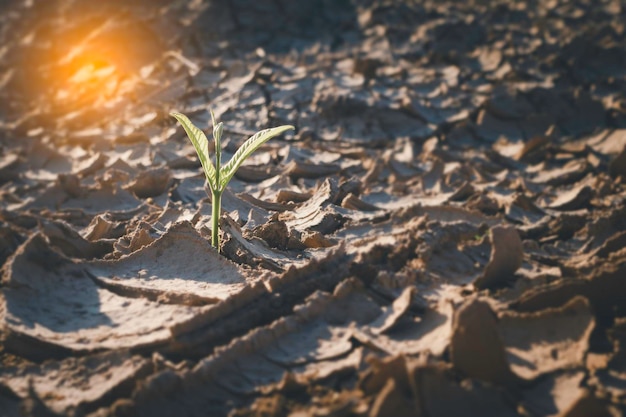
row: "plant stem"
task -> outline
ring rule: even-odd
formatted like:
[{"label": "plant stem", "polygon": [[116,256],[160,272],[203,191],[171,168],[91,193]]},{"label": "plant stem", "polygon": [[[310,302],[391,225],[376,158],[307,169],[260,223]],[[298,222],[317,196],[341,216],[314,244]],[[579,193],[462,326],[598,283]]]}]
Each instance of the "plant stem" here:
[{"label": "plant stem", "polygon": [[216,248],[218,252],[220,251],[219,230],[219,221],[221,213],[221,192],[212,190],[212,245]]}]

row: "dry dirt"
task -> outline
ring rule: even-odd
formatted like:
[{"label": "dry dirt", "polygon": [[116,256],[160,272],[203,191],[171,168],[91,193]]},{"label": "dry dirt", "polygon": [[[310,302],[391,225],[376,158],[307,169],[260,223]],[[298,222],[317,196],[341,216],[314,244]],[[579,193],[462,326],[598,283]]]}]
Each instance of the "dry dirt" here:
[{"label": "dry dirt", "polygon": [[[373,416],[623,416],[626,408],[626,6],[623,0],[467,1],[333,0],[142,0],[0,0],[0,416]],[[293,123],[297,130],[267,143],[240,169],[223,200],[221,255],[210,246],[211,206],[194,149],[168,112],[181,111],[210,133],[208,107],[225,123],[225,159],[253,132],[268,127]]]}]

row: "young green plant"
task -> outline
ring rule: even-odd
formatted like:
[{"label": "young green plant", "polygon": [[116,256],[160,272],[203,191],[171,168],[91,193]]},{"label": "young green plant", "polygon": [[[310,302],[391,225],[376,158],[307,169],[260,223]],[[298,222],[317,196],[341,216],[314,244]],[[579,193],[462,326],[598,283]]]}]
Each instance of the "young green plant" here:
[{"label": "young green plant", "polygon": [[258,132],[245,141],[226,164],[222,165],[221,160],[221,138],[223,131],[223,122],[216,123],[214,115],[210,110],[213,127],[213,136],[215,143],[215,164],[210,160],[208,140],[204,132],[194,125],[187,116],[176,112],[170,113],[183,127],[198,155],[212,196],[212,245],[219,251],[220,246],[219,237],[219,220],[221,212],[221,196],[226,187],[238,169],[249,156],[263,144],[272,138],[294,128],[293,126],[287,125],[266,129]]}]

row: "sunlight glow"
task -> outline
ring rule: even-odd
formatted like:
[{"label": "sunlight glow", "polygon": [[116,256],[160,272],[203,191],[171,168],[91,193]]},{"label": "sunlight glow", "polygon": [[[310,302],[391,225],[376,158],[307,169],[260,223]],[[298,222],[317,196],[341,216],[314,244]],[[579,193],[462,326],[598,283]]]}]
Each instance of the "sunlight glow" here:
[{"label": "sunlight glow", "polygon": [[70,82],[75,83],[80,83],[95,82],[100,81],[107,77],[112,75],[115,71],[115,67],[111,65],[102,68],[98,68],[94,63],[83,66],[69,79]]}]

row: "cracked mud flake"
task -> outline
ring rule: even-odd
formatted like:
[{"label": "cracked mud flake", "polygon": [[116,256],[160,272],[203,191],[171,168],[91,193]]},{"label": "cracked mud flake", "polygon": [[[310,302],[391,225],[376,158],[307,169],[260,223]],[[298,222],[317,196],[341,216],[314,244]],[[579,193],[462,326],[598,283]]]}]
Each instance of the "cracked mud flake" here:
[{"label": "cracked mud flake", "polygon": [[169,169],[161,167],[157,167],[140,172],[138,175],[126,188],[139,198],[155,197],[164,193],[167,189],[170,183],[171,173]]},{"label": "cracked mud flake", "polygon": [[561,307],[543,310],[533,313],[501,313],[498,318],[486,302],[478,300],[468,301],[456,314],[451,349],[452,362],[456,368],[473,377],[506,385],[516,383],[519,378],[529,381],[559,369],[574,369],[584,366],[584,359],[589,347],[589,339],[595,323],[588,301],[581,297],[577,297]]},{"label": "cracked mud flake", "polygon": [[171,192],[171,198],[177,201],[180,201],[184,204],[191,204],[194,206],[201,204],[208,196],[208,195],[204,187],[206,179],[203,174],[199,175],[195,174],[191,176],[186,176],[180,179],[175,172],[174,177],[178,180],[176,185]]},{"label": "cracked mud flake", "polygon": [[286,336],[280,339],[272,349],[267,351],[264,355],[269,359],[284,366],[290,366],[303,365],[308,363],[321,361],[343,356],[352,350],[352,343],[350,342],[351,332],[345,328],[330,326],[324,322],[319,322],[304,327],[297,332]]},{"label": "cracked mud flake", "polygon": [[399,109],[391,107],[376,107],[371,104],[373,98],[361,92],[341,92],[345,87],[338,89],[320,89],[315,94],[313,101],[314,108],[319,108],[322,117],[318,120],[320,135],[323,139],[330,140],[340,139],[346,142],[371,146],[377,143],[384,143],[388,137],[399,137],[408,136],[414,138],[426,138],[434,132],[435,128],[419,119],[406,114]]},{"label": "cracked mud flake", "polygon": [[587,184],[583,183],[577,185],[569,190],[558,195],[552,202],[547,205],[547,208],[562,211],[571,211],[579,209],[586,208],[589,202],[594,197],[594,190]]},{"label": "cracked mud flake", "polygon": [[410,410],[415,407],[416,403],[415,399],[411,398],[414,391],[407,364],[407,360],[405,356],[400,355],[381,359],[373,357],[368,358],[371,368],[361,374],[359,386],[364,393],[369,396],[376,395],[370,415],[374,416],[393,415],[403,416],[410,415]]},{"label": "cracked mud flake", "polygon": [[496,316],[487,302],[477,299],[467,300],[455,313],[450,350],[451,362],[455,369],[470,377],[506,386],[514,383],[515,377],[509,368],[503,343],[498,333]]},{"label": "cracked mud flake", "polygon": [[117,260],[107,261],[95,261],[84,265],[86,271],[100,285],[122,295],[187,304],[203,304],[217,302],[237,293],[248,284],[246,278],[237,266],[220,256],[205,238],[201,236],[189,222],[181,222],[173,225],[158,239],[143,248]]},{"label": "cracked mud flake", "polygon": [[59,361],[48,361],[41,365],[34,365],[23,367],[5,367],[0,370],[0,383],[7,387],[21,399],[28,398],[30,388],[52,412],[62,414],[70,414],[78,412],[87,412],[94,409],[109,397],[113,395],[114,390],[131,386],[140,378],[145,377],[152,369],[152,362],[139,356],[132,356],[123,350],[89,356],[82,358],[70,358]]},{"label": "cracked mud flake", "polygon": [[120,239],[116,240],[113,246],[116,251],[106,256],[107,259],[114,259],[137,251],[153,242],[156,238],[154,235],[155,231],[149,223],[139,222],[136,227]]},{"label": "cracked mud flake", "polygon": [[586,160],[575,159],[558,168],[552,169],[545,169],[539,172],[533,179],[533,181],[540,184],[544,183],[548,185],[557,186],[565,185],[574,183],[582,179],[587,173],[589,169],[589,166]]},{"label": "cracked mud flake", "polygon": [[494,143],[504,136],[509,142],[518,142],[524,140],[524,132],[518,127],[517,123],[497,118],[497,117],[483,110],[479,113],[474,130],[478,136],[488,142]]},{"label": "cracked mud flake", "polygon": [[302,257],[296,258],[295,254],[290,254],[284,251],[274,249],[269,247],[266,241],[253,236],[251,239],[244,238],[241,228],[230,216],[223,216],[220,220],[220,226],[223,231],[227,233],[229,237],[222,247],[225,254],[237,262],[256,267],[259,266],[278,272],[282,271],[289,265],[296,265],[306,263],[306,259]]},{"label": "cracked mud flake", "polygon": [[[391,330],[385,334],[376,334],[369,331],[367,326],[363,331],[355,328],[354,337],[365,345],[390,355],[409,354],[414,355],[428,352],[435,356],[441,356],[448,348],[452,334],[452,326],[453,308],[451,303],[443,302],[435,308],[428,308],[418,319],[408,320],[396,329]],[[387,316],[383,315],[377,320],[381,320]]]},{"label": "cracked mud flake", "polygon": [[309,200],[292,212],[284,213],[278,218],[285,221],[288,227],[293,228],[301,232],[308,231],[317,231],[324,234],[329,234],[335,231],[343,224],[344,220],[335,203],[339,193],[338,183],[332,178],[324,181]]},{"label": "cracked mud flake", "polygon": [[55,182],[47,184],[43,186],[37,187],[38,189],[24,191],[20,196],[16,195],[11,198],[6,198],[7,203],[7,207],[10,211],[48,209],[49,210],[57,210],[61,203],[68,198],[68,196],[59,178]]},{"label": "cracked mud flake", "polygon": [[383,309],[383,314],[368,326],[374,334],[379,334],[384,333],[394,327],[402,317],[406,314],[412,303],[412,299],[417,290],[415,287],[410,286],[405,288],[399,297],[388,307]]},{"label": "cracked mud flake", "polygon": [[423,359],[411,359],[401,354],[380,360],[375,358],[370,359],[371,368],[362,373],[359,385],[365,394],[375,396],[370,415],[379,417],[390,416],[439,415],[472,416],[476,415],[495,416],[517,416],[515,402],[504,391],[493,386],[472,380],[464,380],[459,383],[445,363],[437,362],[426,364]]},{"label": "cracked mud flake", "polygon": [[0,156],[0,184],[16,179],[18,176],[18,166],[20,159],[17,154],[4,154]]},{"label": "cracked mud flake", "polygon": [[294,180],[301,178],[315,179],[316,178],[326,177],[339,172],[341,168],[339,165],[335,164],[313,163],[309,163],[301,161],[294,161],[289,162],[285,167],[285,174],[289,176]]},{"label": "cracked mud flake", "polygon": [[558,281],[531,289],[527,291],[511,304],[512,310],[524,312],[532,312],[549,308],[557,307],[566,303],[571,299],[579,295],[589,300],[597,317],[604,320],[618,315],[622,316],[626,314],[626,307],[623,302],[626,293],[626,289],[623,282],[623,278],[626,274],[626,261],[623,257],[623,250],[608,258],[610,262],[603,261],[590,273],[585,273],[578,277]]},{"label": "cracked mud flake", "polygon": [[217,374],[213,382],[218,386],[235,395],[251,395],[260,390],[264,386],[278,383],[286,369],[260,355],[249,355],[243,356],[230,363],[226,364],[220,373],[219,378]]},{"label": "cracked mud flake", "polygon": [[89,189],[77,196],[71,196],[60,204],[58,208],[62,210],[81,210],[88,214],[94,215],[109,211],[112,212],[118,212],[131,211],[141,205],[141,201],[136,198],[131,192],[125,190],[118,186],[114,186],[107,184],[94,189]]},{"label": "cracked mud flake", "polygon": [[580,399],[587,391],[581,386],[585,377],[585,371],[573,369],[551,374],[541,380],[535,385],[525,390],[523,403],[525,408],[533,413],[537,416],[560,416]]},{"label": "cracked mud flake", "polygon": [[195,315],[201,309],[187,306],[161,304],[146,299],[124,297],[100,287],[84,273],[84,265],[72,261],[51,250],[41,234],[35,234],[20,247],[6,265],[4,279],[2,321],[8,332],[6,346],[22,355],[43,358],[71,353],[82,354],[97,350],[127,348],[135,349],[165,346],[171,341],[170,327]]},{"label": "cracked mud flake", "polygon": [[93,242],[101,240],[114,239],[122,237],[125,231],[124,223],[115,221],[107,214],[95,216],[87,226],[81,231],[81,235],[87,240]]},{"label": "cracked mud flake", "polygon": [[[408,90],[402,98],[402,109],[407,111],[418,119],[427,121],[430,126],[435,126],[445,124],[451,124],[466,119],[469,115],[468,109],[464,104],[460,104],[462,100],[451,100],[447,103],[436,103],[435,100],[426,100],[421,97],[415,97],[414,90]],[[420,83],[415,86],[416,91],[425,87],[425,83]]]},{"label": "cracked mud flake", "polygon": [[[411,297],[415,291],[410,288],[406,289],[391,305],[381,308],[374,303],[356,288],[351,287],[355,284],[349,281],[339,285],[335,291],[336,302],[331,302],[325,309],[324,316],[329,323],[336,325],[340,323],[348,324],[352,319],[365,324],[363,331],[359,328],[351,328],[346,334],[342,330],[332,338],[334,345],[341,341],[346,341],[337,345],[331,352],[335,351],[342,346],[349,350],[352,343],[343,338],[337,339],[342,333],[347,337],[354,337],[362,343],[371,348],[393,354],[404,352],[414,354],[429,351],[435,355],[441,355],[447,347],[450,333],[452,310],[451,305],[447,304],[441,306],[441,312],[429,310],[418,320],[413,320],[409,318],[395,329],[390,330],[400,318],[409,315],[408,309],[411,305]],[[333,330],[333,334],[340,330],[332,326],[323,331]],[[298,336],[303,339],[308,340],[308,336]],[[323,339],[318,339],[318,347],[319,345]],[[324,359],[320,356],[316,360]]]},{"label": "cracked mud flake", "polygon": [[53,147],[38,141],[33,143],[29,153],[33,155],[26,160],[30,168],[26,173],[27,178],[41,180],[54,180],[60,174],[74,172],[72,160],[68,160],[66,156]]},{"label": "cracked mud flake", "polygon": [[[162,234],[171,228],[175,223],[192,222],[196,219],[197,211],[186,207],[179,201],[175,201],[168,200],[163,209],[152,223],[151,226]],[[198,230],[197,226],[195,230]]]},{"label": "cracked mud flake", "polygon": [[416,366],[412,371],[415,389],[418,394],[420,408],[425,415],[475,416],[479,415],[486,416],[519,416],[518,411],[513,398],[506,392],[492,385],[473,380],[464,380],[459,383],[443,364]]},{"label": "cracked mud flake", "polygon": [[[4,265],[5,261],[9,258],[24,240],[20,235],[20,233],[13,227],[9,224],[0,221],[0,265]],[[2,212],[0,212],[0,217],[2,217]]]},{"label": "cracked mud flake", "polygon": [[612,177],[617,177],[619,176],[626,177],[626,144],[623,150],[616,157],[611,160],[609,167],[609,172]]},{"label": "cracked mud flake", "polygon": [[610,355],[608,360],[597,369],[593,370],[590,380],[590,386],[608,393],[615,400],[623,404],[626,403],[626,395],[623,393],[626,388],[626,349],[625,320],[624,318],[619,318],[616,324],[609,332],[613,334],[611,338],[614,345],[614,350]]},{"label": "cracked mud flake", "polygon": [[491,242],[491,254],[489,262],[483,274],[474,281],[474,285],[479,289],[492,288],[501,284],[505,281],[512,278],[513,274],[520,268],[523,258],[523,251],[522,242],[515,228],[508,226],[497,226],[490,229],[489,237]]},{"label": "cracked mud flake", "polygon": [[93,242],[84,238],[73,228],[69,224],[59,221],[47,221],[45,220],[41,222],[41,231],[52,246],[60,250],[62,253],[71,258],[92,259],[102,257],[113,250],[113,243],[110,241],[97,241]]},{"label": "cracked mud flake", "polygon": [[540,375],[557,370],[583,366],[585,356],[589,348],[589,339],[595,324],[595,320],[590,309],[589,303],[585,298],[577,297],[561,307],[544,310],[534,313],[504,313],[499,316],[498,328],[507,353],[507,358],[513,371],[521,377],[528,380],[533,379]]},{"label": "cracked mud flake", "polygon": [[357,347],[350,352],[340,357],[330,359],[311,362],[300,367],[297,366],[293,368],[293,372],[299,380],[308,382],[327,379],[339,374],[345,373],[349,374],[354,372],[359,369],[363,361],[364,347]]},{"label": "cracked mud flake", "polygon": [[585,141],[589,145],[596,151],[605,154],[614,156],[620,153],[626,146],[626,129],[617,129],[613,130],[605,130],[596,135],[594,135]]},{"label": "cracked mud flake", "polygon": [[595,415],[593,416],[605,416],[607,417],[622,416],[624,408],[622,404],[614,404],[608,399],[600,396],[586,389],[582,395],[569,407],[562,413],[562,417],[578,417]]},{"label": "cracked mud flake", "polygon": [[486,239],[477,240],[476,236],[481,234],[481,228],[469,223],[460,221],[448,223],[430,222],[426,224],[426,231],[420,234],[416,251],[417,258],[406,265],[420,270],[420,274],[431,277],[432,283],[423,282],[422,287],[427,288],[436,293],[441,289],[445,294],[445,288],[440,287],[442,283],[459,286],[468,284],[475,280],[480,273],[482,265],[486,264],[489,245]]},{"label": "cracked mud flake", "polygon": [[535,225],[548,218],[547,213],[533,203],[531,199],[521,194],[519,194],[503,201],[507,219],[514,220],[515,222],[530,226]]},{"label": "cracked mud flake", "polygon": [[[353,323],[361,325],[367,324],[373,321],[383,313],[382,309],[364,289],[361,282],[355,279],[348,279],[338,284],[334,290],[332,298],[318,294],[317,300],[313,299],[316,303],[312,303],[311,310],[322,315],[323,319],[331,325],[340,326],[351,326]],[[323,305],[323,310],[321,312],[315,309],[321,309]]]},{"label": "cracked mud flake", "polygon": [[[223,210],[229,212],[229,215],[245,226],[249,223],[264,223],[270,218],[272,214],[269,210],[254,203],[254,199],[245,199],[245,197],[235,194],[228,189],[224,191],[222,198],[222,204]],[[210,206],[204,203],[198,213],[209,215]]]}]

